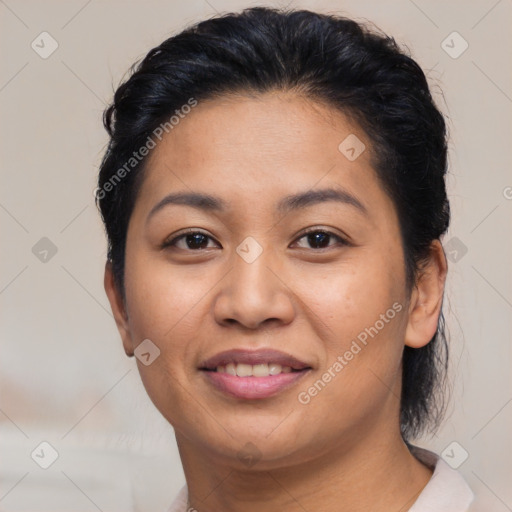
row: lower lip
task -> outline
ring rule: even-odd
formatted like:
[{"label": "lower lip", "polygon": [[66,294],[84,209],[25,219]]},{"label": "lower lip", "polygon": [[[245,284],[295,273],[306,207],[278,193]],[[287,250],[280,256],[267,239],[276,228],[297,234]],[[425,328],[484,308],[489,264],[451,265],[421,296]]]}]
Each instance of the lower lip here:
[{"label": "lower lip", "polygon": [[293,385],[310,371],[308,370],[286,373],[282,373],[265,377],[239,377],[226,373],[222,373],[211,371],[203,371],[203,373],[211,384],[222,392],[234,397],[244,399],[264,399],[275,395]]}]

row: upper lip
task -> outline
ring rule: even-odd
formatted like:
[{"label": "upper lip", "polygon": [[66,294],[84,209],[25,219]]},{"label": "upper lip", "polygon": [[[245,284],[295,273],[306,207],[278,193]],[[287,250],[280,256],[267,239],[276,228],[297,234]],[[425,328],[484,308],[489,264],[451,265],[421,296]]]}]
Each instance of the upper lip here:
[{"label": "upper lip", "polygon": [[206,360],[199,366],[200,369],[213,370],[219,366],[223,366],[230,363],[239,364],[246,364],[253,365],[269,363],[276,363],[285,366],[291,367],[292,369],[299,370],[310,368],[308,364],[289,354],[272,349],[260,349],[256,350],[240,349],[234,349],[221,352]]}]

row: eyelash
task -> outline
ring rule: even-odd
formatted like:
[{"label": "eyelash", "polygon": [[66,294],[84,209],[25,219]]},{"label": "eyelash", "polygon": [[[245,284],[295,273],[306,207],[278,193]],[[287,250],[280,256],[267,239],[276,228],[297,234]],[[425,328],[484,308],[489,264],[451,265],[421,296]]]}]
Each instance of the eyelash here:
[{"label": "eyelash", "polygon": [[[352,244],[340,236],[330,231],[320,228],[311,228],[301,234],[295,241],[296,242],[309,235],[315,233],[320,233],[334,238],[343,246],[351,246]],[[212,240],[214,239],[205,232],[192,228],[191,229],[171,239],[164,241],[160,248],[163,249],[175,246],[179,240],[183,239],[187,236],[196,234],[200,234]],[[331,248],[332,246],[322,248],[318,249],[312,248],[313,251],[320,252]],[[187,249],[182,250],[194,252],[202,252],[202,249]]]}]

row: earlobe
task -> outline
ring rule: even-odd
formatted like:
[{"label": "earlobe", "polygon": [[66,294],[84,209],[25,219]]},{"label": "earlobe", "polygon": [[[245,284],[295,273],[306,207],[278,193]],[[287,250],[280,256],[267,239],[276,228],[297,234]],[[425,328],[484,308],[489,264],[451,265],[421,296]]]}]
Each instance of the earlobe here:
[{"label": "earlobe", "polygon": [[405,344],[413,348],[419,348],[428,344],[436,333],[442,304],[447,271],[446,257],[442,246],[439,240],[432,241],[429,259],[421,270],[411,297],[408,322],[405,335]]},{"label": "earlobe", "polygon": [[111,262],[107,261],[105,266],[104,281],[104,286],[114,317],[119,332],[121,336],[125,353],[130,357],[134,355],[134,349],[125,305],[122,296],[115,283]]}]

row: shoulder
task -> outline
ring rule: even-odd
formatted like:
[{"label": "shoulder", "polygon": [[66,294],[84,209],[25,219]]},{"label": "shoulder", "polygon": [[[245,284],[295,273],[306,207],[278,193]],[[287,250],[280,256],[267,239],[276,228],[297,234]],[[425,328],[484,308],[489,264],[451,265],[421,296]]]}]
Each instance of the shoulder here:
[{"label": "shoulder", "polygon": [[166,512],[187,512],[187,508],[188,494],[187,485],[185,484],[181,489],[172,503],[170,507]]},{"label": "shoulder", "polygon": [[472,509],[469,508],[474,499],[474,494],[461,473],[451,467],[437,454],[426,449],[410,445],[409,448],[411,452],[415,457],[433,470],[432,477],[408,512],[468,512]]}]

